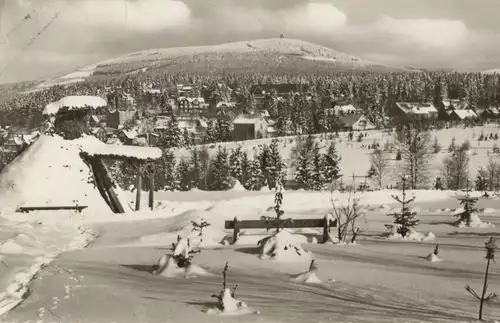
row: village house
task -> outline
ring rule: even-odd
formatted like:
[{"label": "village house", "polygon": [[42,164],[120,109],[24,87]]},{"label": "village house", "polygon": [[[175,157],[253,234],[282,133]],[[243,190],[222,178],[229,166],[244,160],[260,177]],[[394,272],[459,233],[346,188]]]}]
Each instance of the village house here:
[{"label": "village house", "polygon": [[209,105],[205,102],[204,98],[197,98],[179,97],[176,102],[177,110],[177,115],[181,117],[198,117],[204,115],[208,111]]},{"label": "village house", "polygon": [[470,109],[466,109],[464,110],[451,110],[447,111],[448,116],[448,120],[452,121],[456,121],[471,120],[475,119],[478,117],[476,113],[472,110]]},{"label": "village house", "polygon": [[206,133],[208,126],[207,121],[201,118],[196,118],[192,119],[180,120],[178,122],[180,130],[183,132],[186,130],[190,135],[194,136],[194,138],[196,142],[200,142],[202,140]]},{"label": "village house", "polygon": [[105,127],[101,126],[96,128],[91,129],[91,134],[98,139],[103,142],[106,142],[108,138],[108,135],[106,130]]},{"label": "village house", "polygon": [[458,99],[444,99],[446,100],[442,100],[439,104],[438,107],[442,108],[446,111],[453,110],[464,110],[468,108],[468,103],[465,101]]},{"label": "village house", "polygon": [[328,116],[334,116],[332,115],[338,116],[347,115],[356,113],[357,109],[352,105],[350,101],[326,101],[323,105],[325,115]]},{"label": "village house", "polygon": [[130,130],[122,128],[118,133],[117,136],[123,144],[127,145],[131,145],[132,144],[134,140],[138,135],[137,131],[133,129]]},{"label": "village house", "polygon": [[434,119],[438,117],[438,111],[433,104],[429,103],[404,102],[395,102],[395,108],[391,109],[391,113],[395,116],[406,117],[411,117],[419,119]]},{"label": "village house", "polygon": [[267,132],[268,124],[267,119],[260,115],[238,115],[233,121],[233,139],[237,141],[249,140],[263,138],[267,137]]},{"label": "village house", "polygon": [[487,108],[480,114],[481,118],[485,119],[486,120],[498,120],[500,117],[500,110],[498,107],[490,106],[491,107]]},{"label": "village house", "polygon": [[342,126],[342,129],[346,130],[361,131],[376,129],[376,127],[365,115],[361,114],[347,114],[349,115],[344,115],[339,117],[339,120]]},{"label": "village house", "polygon": [[118,129],[122,128],[126,123],[132,120],[136,117],[137,110],[133,109],[122,111],[117,109],[111,108],[110,107],[109,112],[109,113],[106,119],[106,126],[111,128]]}]

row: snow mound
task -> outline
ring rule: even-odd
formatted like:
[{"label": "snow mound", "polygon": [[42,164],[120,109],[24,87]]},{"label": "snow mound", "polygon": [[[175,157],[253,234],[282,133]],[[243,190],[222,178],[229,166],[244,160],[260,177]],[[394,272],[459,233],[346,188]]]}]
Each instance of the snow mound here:
[{"label": "snow mound", "polygon": [[234,185],[232,189],[230,190],[233,191],[246,191],[246,190],[243,186],[239,181],[240,180],[236,180]]},{"label": "snow mound", "polygon": [[199,266],[194,264],[190,264],[189,266],[183,268],[178,266],[174,258],[174,257],[180,255],[189,258],[191,250],[190,240],[187,238],[183,238],[178,241],[175,247],[172,255],[163,255],[158,261],[158,269],[155,274],[166,277],[173,278],[177,277],[182,276],[186,278],[190,278],[200,276],[210,276],[212,275]]},{"label": "snow mound", "polygon": [[437,254],[431,253],[426,257],[426,261],[427,260],[431,262],[440,262],[443,260],[436,255]]},{"label": "snow mound", "polygon": [[456,224],[457,227],[462,228],[467,228],[465,227],[474,228],[491,228],[495,227],[495,225],[489,222],[484,222],[482,221],[477,213],[472,213],[471,216],[471,220],[470,225],[462,221],[458,221]]},{"label": "snow mound", "polygon": [[294,275],[293,275],[291,279],[293,282],[302,283],[315,284],[319,284],[323,282],[316,276],[317,269],[316,267],[312,267],[314,268],[310,268],[308,271]]},{"label": "snow mound", "polygon": [[164,277],[171,278],[181,277],[188,278],[192,278],[200,276],[213,276],[211,274],[201,267],[195,264],[191,264],[189,267],[183,268],[179,267],[172,256],[168,255],[165,255],[160,258],[158,262],[159,268],[155,273],[156,274]]},{"label": "snow mound", "polygon": [[393,226],[389,234],[388,235],[388,239],[391,240],[396,240],[415,241],[422,242],[433,241],[437,238],[436,237],[431,231],[425,234],[418,232],[414,230],[410,231],[410,233],[404,237],[401,234],[397,233],[397,227]]},{"label": "snow mound", "polygon": [[283,230],[278,233],[276,233],[264,240],[261,246],[260,258],[286,262],[289,261],[295,261],[310,260],[312,255],[309,251],[304,250],[301,245],[297,240],[297,237],[287,231]]},{"label": "snow mound", "polygon": [[105,211],[112,213],[92,181],[92,173],[90,169],[80,156],[81,151],[78,140],[69,141],[57,136],[46,136],[42,135],[0,173],[0,204],[3,209],[15,209],[21,206],[68,206],[75,205],[88,206],[88,210],[96,211],[102,216]]},{"label": "snow mound", "polygon": [[244,302],[233,297],[229,288],[225,288],[223,296],[222,298],[223,308],[221,309],[217,307],[209,309],[205,309],[204,312],[208,314],[214,314],[224,316],[233,316],[253,314],[260,314],[259,311],[255,310],[251,308]]}]

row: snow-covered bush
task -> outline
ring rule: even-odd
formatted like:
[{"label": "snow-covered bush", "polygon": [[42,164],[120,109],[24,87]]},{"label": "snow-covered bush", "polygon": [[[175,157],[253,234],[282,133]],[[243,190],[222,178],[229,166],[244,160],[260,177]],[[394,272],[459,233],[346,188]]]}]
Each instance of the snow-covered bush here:
[{"label": "snow-covered bush", "polygon": [[215,309],[206,309],[205,312],[210,314],[214,313],[230,315],[259,314],[259,312],[248,307],[246,303],[240,300],[235,298],[235,292],[238,286],[237,284],[231,289],[227,287],[227,280],[228,262],[226,262],[223,271],[223,278],[222,289],[219,294],[212,294],[211,298],[216,298],[217,300]]},{"label": "snow-covered bush", "polygon": [[429,254],[426,258],[428,261],[433,262],[439,262],[443,260],[439,257],[439,244],[437,244],[433,252]]},{"label": "snow-covered bush", "polygon": [[312,260],[309,267],[308,271],[295,275],[292,276],[292,281],[296,282],[305,283],[311,283],[313,284],[322,283],[322,281],[316,275],[318,268],[315,262],[315,260]]},{"label": "snow-covered bush", "polygon": [[178,235],[177,243],[173,243],[171,249],[173,254],[161,256],[158,262],[158,269],[155,274],[167,277],[175,277],[183,275],[187,278],[200,275],[205,276],[210,274],[200,267],[192,263],[194,255],[201,252],[200,250],[192,250],[189,238],[182,238]]}]

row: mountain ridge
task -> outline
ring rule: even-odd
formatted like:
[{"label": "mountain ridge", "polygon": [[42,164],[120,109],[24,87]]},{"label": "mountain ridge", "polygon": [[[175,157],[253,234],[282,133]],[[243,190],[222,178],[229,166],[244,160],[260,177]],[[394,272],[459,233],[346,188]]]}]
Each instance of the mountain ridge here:
[{"label": "mountain ridge", "polygon": [[407,72],[420,70],[406,67],[390,66],[374,62],[327,47],[309,42],[296,39],[270,38],[234,42],[212,45],[162,48],[143,50],[129,53],[105,60],[57,77],[44,80],[37,88],[43,88],[58,84],[62,85],[82,81],[96,77],[115,77],[119,76],[160,71],[175,73],[231,72],[292,73],[309,73],[346,71]]}]

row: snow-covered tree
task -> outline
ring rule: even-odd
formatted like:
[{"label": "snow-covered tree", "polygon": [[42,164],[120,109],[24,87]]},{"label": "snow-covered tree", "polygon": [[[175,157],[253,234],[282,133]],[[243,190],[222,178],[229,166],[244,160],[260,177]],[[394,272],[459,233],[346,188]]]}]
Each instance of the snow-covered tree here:
[{"label": "snow-covered tree", "polygon": [[209,177],[209,186],[211,190],[215,190],[222,191],[230,189],[234,186],[234,181],[231,176],[231,170],[229,164],[228,157],[228,153],[226,148],[219,148],[213,160],[211,165],[211,169]]},{"label": "snow-covered tree", "polygon": [[191,169],[190,165],[188,161],[182,159],[178,164],[177,167],[176,172],[176,176],[179,190],[184,191],[188,191],[190,190],[192,186],[191,173]]},{"label": "snow-covered tree", "polygon": [[329,146],[325,155],[324,154],[323,177],[326,183],[330,183],[340,178],[340,170],[339,165],[341,158],[338,153],[336,147],[335,142],[332,141]]},{"label": "snow-covered tree", "polygon": [[392,198],[401,204],[401,208],[400,212],[390,213],[388,215],[394,217],[394,222],[393,222],[396,227],[396,232],[402,236],[402,237],[406,237],[419,223],[416,212],[411,212],[409,206],[415,199],[415,197],[408,199],[406,198],[407,181],[406,177],[402,177],[402,198],[396,195],[392,195]]},{"label": "snow-covered tree", "polygon": [[242,164],[243,160],[243,153],[241,145],[239,145],[236,149],[232,149],[229,156],[229,163],[231,170],[231,176],[239,181],[242,182],[243,174]]},{"label": "snow-covered tree", "polygon": [[158,147],[165,149],[171,148],[180,147],[182,142],[182,132],[180,128],[176,117],[172,116],[170,120],[168,121],[166,129],[160,132],[160,135],[157,144]]},{"label": "snow-covered tree", "polygon": [[155,174],[155,190],[173,190],[177,188],[176,178],[175,174],[176,166],[176,162],[174,154],[170,149],[167,149],[162,152],[162,158],[157,162]]},{"label": "snow-covered tree", "polygon": [[260,166],[264,177],[265,178],[270,189],[274,189],[278,184],[278,183],[283,177],[286,166],[282,158],[280,153],[277,139],[272,139],[270,146],[264,145],[263,149],[259,157]]},{"label": "snow-covered tree", "polygon": [[219,117],[218,115],[217,121],[215,125],[214,133],[215,141],[220,142],[227,142],[232,140],[231,129],[231,124],[229,120],[224,116],[220,115]]},{"label": "snow-covered tree", "polygon": [[411,189],[416,189],[419,187],[426,186],[430,178],[430,163],[431,159],[430,138],[430,133],[427,131],[422,131],[418,126],[410,126],[405,128],[402,134],[402,140],[398,140],[399,147],[401,152],[402,162],[400,175],[408,178],[408,187]]},{"label": "snow-covered tree", "polygon": [[254,160],[249,161],[248,174],[243,184],[244,188],[248,190],[259,191],[264,185],[264,178],[262,174],[260,165],[259,161],[256,157]]},{"label": "snow-covered tree", "polygon": [[475,183],[475,189],[478,191],[486,191],[488,188],[488,175],[486,171],[483,167],[480,167],[478,171]]}]

